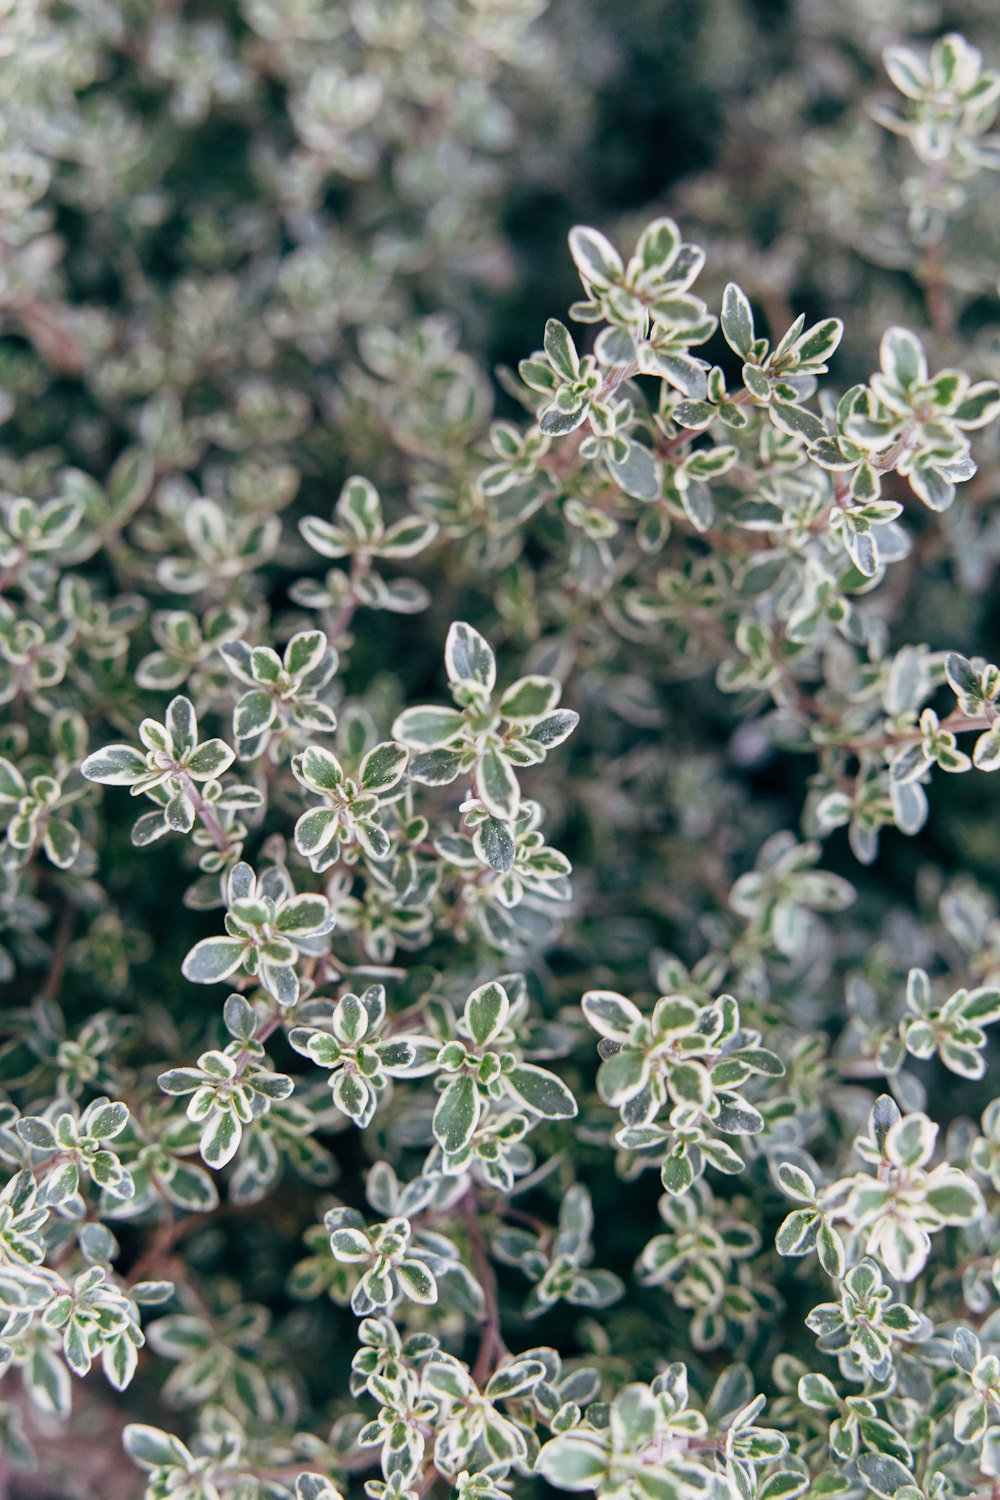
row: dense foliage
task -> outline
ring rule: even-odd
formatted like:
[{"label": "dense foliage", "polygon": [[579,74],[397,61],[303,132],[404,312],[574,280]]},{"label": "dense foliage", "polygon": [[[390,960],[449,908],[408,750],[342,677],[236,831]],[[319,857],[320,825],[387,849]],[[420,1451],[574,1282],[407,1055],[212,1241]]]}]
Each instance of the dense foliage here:
[{"label": "dense foliage", "polygon": [[0,980],[0,1496],[170,1500],[497,1500],[555,1489],[619,1500],[944,1500],[1000,1496],[1000,1112],[991,1024],[1000,1020],[1000,609],[999,33],[992,4],[715,0],[348,0],[0,0]]}]

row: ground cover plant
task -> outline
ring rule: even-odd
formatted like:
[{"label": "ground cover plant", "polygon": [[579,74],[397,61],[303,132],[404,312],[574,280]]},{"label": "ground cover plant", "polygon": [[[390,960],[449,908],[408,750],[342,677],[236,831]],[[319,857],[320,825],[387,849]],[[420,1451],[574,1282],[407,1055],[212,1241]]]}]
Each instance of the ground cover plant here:
[{"label": "ground cover plant", "polygon": [[0,1362],[0,1495],[16,1500],[492,1500],[565,1491],[615,1500],[997,1500],[1000,1495],[1000,905],[1000,512],[1000,31],[991,5],[645,0],[239,0],[0,0]]}]

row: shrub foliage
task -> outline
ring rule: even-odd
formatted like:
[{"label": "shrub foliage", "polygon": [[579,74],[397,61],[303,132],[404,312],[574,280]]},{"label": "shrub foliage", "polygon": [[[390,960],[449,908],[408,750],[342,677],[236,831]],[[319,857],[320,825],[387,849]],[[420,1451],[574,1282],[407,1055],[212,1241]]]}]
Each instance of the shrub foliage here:
[{"label": "shrub foliage", "polygon": [[[1000,920],[996,899],[1000,692],[996,599],[1000,310],[997,305],[1000,74],[934,5],[790,5],[782,34],[750,5],[643,0],[633,8],[523,0],[240,0],[240,5],[0,0],[0,409],[7,438],[0,461],[0,974],[0,1491],[34,1496],[31,1466],[68,1496],[146,1494],[150,1500],[501,1500],[550,1488],[613,1500],[996,1499],[1000,1482],[1000,1107],[989,1026],[1000,1020]],[[674,134],[677,160],[640,167],[658,127]],[[968,34],[1000,47],[974,4]]]}]

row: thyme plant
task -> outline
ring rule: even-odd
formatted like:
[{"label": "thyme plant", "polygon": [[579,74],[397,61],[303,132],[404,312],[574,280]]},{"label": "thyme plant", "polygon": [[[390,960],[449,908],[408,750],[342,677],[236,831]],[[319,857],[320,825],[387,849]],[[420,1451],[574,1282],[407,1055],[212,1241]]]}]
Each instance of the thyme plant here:
[{"label": "thyme plant", "polygon": [[[1000,370],[994,173],[1000,166],[1000,37],[982,51],[929,6],[797,6],[788,46],[849,71],[801,74],[838,94],[833,126],[814,121],[791,72],[742,101],[780,232],[762,231],[725,150],[648,211],[581,225],[564,176],[575,149],[600,161],[599,94],[579,32],[615,21],[599,0],[546,12],[543,0],[256,0],[201,6],[0,0],[0,415],[0,827],[0,1495],[212,1500],[499,1500],[552,1490],[616,1500],[996,1500],[1000,1490],[1000,1097],[996,1097],[1000,930],[996,893],[1000,694],[997,599]],[[490,376],[524,249],[504,210],[528,185],[557,203],[569,237],[552,277],[576,276],[567,309],[546,290],[533,353]],[[738,8],[713,0],[700,23],[720,67]],[[766,73],[775,39],[743,17],[741,36]],[[639,19],[687,23],[673,0],[648,0]]]}]

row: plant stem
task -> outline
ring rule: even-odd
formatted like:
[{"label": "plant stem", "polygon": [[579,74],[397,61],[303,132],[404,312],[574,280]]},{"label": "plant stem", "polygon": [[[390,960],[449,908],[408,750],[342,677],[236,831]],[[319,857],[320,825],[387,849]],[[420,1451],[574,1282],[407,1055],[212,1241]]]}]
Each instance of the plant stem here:
[{"label": "plant stem", "polygon": [[474,1273],[483,1291],[484,1301],[480,1346],[472,1373],[473,1382],[482,1390],[506,1349],[501,1335],[496,1279],[488,1254],[479,1215],[479,1207],[474,1188],[470,1185],[460,1204],[469,1239]]},{"label": "plant stem", "polygon": [[183,772],[177,778],[183,787],[185,793],[191,802],[202,825],[209,834],[220,853],[228,854],[231,847],[231,841],[212,809],[202,796],[192,778]]},{"label": "plant stem", "polygon": [[[859,753],[868,750],[880,750],[891,746],[919,741],[922,737],[922,730],[915,728],[908,730],[903,730],[873,738],[841,742],[835,742],[837,748]],[[991,728],[994,721],[986,714],[975,716],[966,715],[957,709],[940,721],[939,730],[955,733],[978,731],[982,732]]]},{"label": "plant stem", "polygon": [[52,1000],[58,995],[64,972],[77,909],[68,898],[63,904],[54,941],[52,956],[48,973],[40,995],[46,999]]}]

